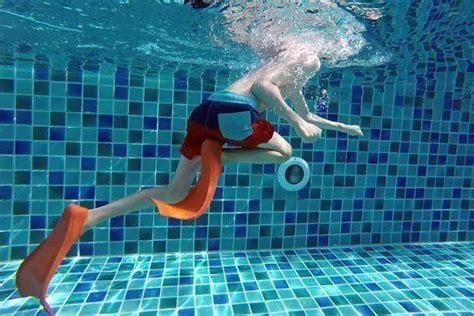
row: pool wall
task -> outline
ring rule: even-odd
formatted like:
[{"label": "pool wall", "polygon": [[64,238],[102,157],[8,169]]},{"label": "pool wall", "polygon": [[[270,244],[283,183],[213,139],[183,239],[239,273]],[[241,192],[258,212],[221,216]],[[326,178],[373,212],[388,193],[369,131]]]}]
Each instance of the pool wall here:
[{"label": "pool wall", "polygon": [[[321,140],[313,144],[303,144],[289,125],[268,114],[268,118],[294,148],[294,156],[303,158],[310,164],[311,176],[309,184],[299,192],[286,192],[276,181],[276,165],[227,164],[210,210],[196,221],[180,221],[159,216],[152,207],[107,221],[89,232],[72,248],[70,255],[116,255],[173,252],[274,249],[407,243],[474,241],[474,132],[472,23],[473,9],[471,0],[386,2],[388,14],[369,29],[368,36],[383,44],[391,56],[390,61],[379,66],[355,66],[325,70],[305,88],[304,94],[312,107],[316,103],[324,88],[329,96],[320,115],[344,123],[360,125],[365,135],[359,138],[332,131],[325,131]],[[238,74],[224,70],[185,70],[183,65],[144,70],[88,61],[80,56],[67,62],[39,54],[30,57],[16,56],[0,60],[0,261],[24,258],[50,232],[66,204],[77,203],[90,208],[102,206],[144,188],[168,184],[179,159],[179,147],[185,135],[186,120],[192,109],[215,90],[225,88]],[[18,50],[27,55],[28,47],[19,45]]]},{"label": "pool wall", "polygon": [[[471,94],[453,95],[453,89],[469,90],[468,83],[472,78],[471,65],[434,72],[439,79],[431,89],[410,77],[394,77],[396,65],[390,64],[364,73],[359,70],[332,71],[322,75],[304,91],[310,104],[321,86],[334,96],[323,116],[346,123],[359,124],[365,135],[359,138],[332,131],[325,131],[321,140],[313,144],[303,144],[289,125],[269,114],[267,118],[276,124],[277,129],[294,147],[294,156],[301,157],[310,164],[311,182],[299,192],[287,192],[276,181],[276,165],[229,164],[225,166],[215,197],[208,212],[195,221],[180,221],[160,216],[151,208],[113,219],[86,233],[69,254],[94,255],[113,255],[146,253],[262,249],[285,249],[347,245],[474,240],[473,163],[474,130]],[[227,71],[199,73],[167,69],[145,74],[109,65],[79,71],[73,67],[57,69],[37,63],[18,62],[0,67],[0,260],[24,258],[47,234],[56,222],[65,205],[75,202],[89,208],[101,206],[144,188],[167,184],[175,169],[180,155],[179,150],[190,111],[214,90],[224,88],[234,78]],[[383,81],[370,77],[382,71],[386,74]]]}]

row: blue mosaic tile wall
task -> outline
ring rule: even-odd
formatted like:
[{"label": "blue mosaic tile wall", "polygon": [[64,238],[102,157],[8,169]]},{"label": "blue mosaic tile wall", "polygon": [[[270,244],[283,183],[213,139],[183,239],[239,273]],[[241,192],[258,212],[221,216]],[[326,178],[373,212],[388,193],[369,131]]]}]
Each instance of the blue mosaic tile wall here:
[{"label": "blue mosaic tile wall", "polygon": [[[267,118],[275,123],[278,131],[294,146],[294,155],[308,160],[312,173],[309,185],[298,192],[287,192],[276,183],[276,165],[231,164],[226,166],[214,200],[208,213],[195,221],[186,222],[161,217],[151,208],[113,219],[88,232],[71,250],[70,255],[112,255],[199,251],[283,249],[345,245],[456,241],[474,240],[474,204],[473,200],[474,128],[472,93],[474,65],[466,41],[451,45],[466,30],[460,28],[438,33],[435,28],[424,37],[398,29],[405,46],[387,45],[400,56],[398,60],[379,67],[338,69],[323,73],[304,90],[307,99],[314,102],[319,88],[326,88],[331,97],[327,111],[319,114],[332,120],[361,125],[366,136],[359,138],[328,130],[316,144],[303,144],[287,124],[280,122],[270,113]],[[197,104],[215,90],[226,87],[236,76],[226,71],[197,73],[165,69],[145,74],[116,66],[54,68],[40,63],[17,62],[0,67],[0,260],[23,259],[47,234],[55,224],[65,205],[74,202],[87,207],[98,207],[144,188],[167,184],[175,169],[188,115]],[[439,13],[437,1],[427,12],[425,30],[447,17]],[[412,17],[419,11],[407,7],[406,23],[421,23]],[[406,47],[424,52],[419,54],[406,53]]]},{"label": "blue mosaic tile wall", "polygon": [[[453,100],[444,92],[442,105],[399,92],[396,85],[364,85],[357,73],[346,71],[320,77],[321,85],[327,79],[331,92],[338,90],[339,100],[330,103],[326,117],[360,125],[366,134],[362,139],[327,130],[322,140],[314,144],[303,144],[287,124],[278,124],[278,131],[288,139],[295,149],[294,155],[308,160],[312,173],[310,184],[299,192],[287,192],[276,182],[276,165],[231,164],[226,166],[214,201],[208,213],[195,221],[189,222],[163,218],[150,209],[115,218],[87,233],[71,254],[94,255],[216,250],[271,249],[379,243],[474,240],[474,223],[472,177],[474,131],[469,98]],[[68,203],[75,202],[87,207],[98,207],[143,188],[167,184],[179,160],[179,146],[184,136],[187,117],[194,106],[216,89],[225,87],[230,79],[227,73],[209,74],[198,77],[188,76],[184,72],[164,70],[154,75],[136,75],[124,69],[103,66],[99,71],[78,72],[18,65],[1,67],[1,222],[1,260],[22,258],[44,238]],[[306,92],[308,99],[313,88],[310,84]],[[269,114],[270,121],[277,122],[276,117]],[[404,89],[415,90],[405,84]]]}]

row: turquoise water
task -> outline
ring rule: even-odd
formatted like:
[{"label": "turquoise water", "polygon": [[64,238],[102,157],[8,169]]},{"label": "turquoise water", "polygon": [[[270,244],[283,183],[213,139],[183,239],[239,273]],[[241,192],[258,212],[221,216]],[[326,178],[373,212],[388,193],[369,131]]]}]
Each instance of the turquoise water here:
[{"label": "turquoise water", "polygon": [[37,300],[20,298],[14,288],[14,274],[21,261],[49,234],[66,204],[75,203],[91,208],[101,206],[144,188],[167,184],[175,171],[189,113],[213,92],[226,87],[248,69],[259,64],[275,47],[287,45],[294,39],[330,56],[319,74],[306,85],[304,94],[312,110],[329,119],[361,126],[365,136],[358,138],[326,130],[319,142],[304,145],[287,123],[270,113],[265,116],[294,147],[294,156],[307,160],[311,171],[310,183],[297,193],[284,190],[276,179],[278,165],[233,164],[224,166],[215,197],[207,213],[195,221],[180,221],[161,217],[151,208],[112,219],[89,231],[72,248],[49,289],[48,300],[59,314],[121,314],[238,315],[243,314],[340,315],[470,313],[473,309],[473,276],[474,206],[473,173],[474,153],[472,32],[473,4],[469,1],[341,1],[335,6],[320,4],[219,4],[200,11],[180,4],[165,4],[154,1],[0,1],[0,300],[0,314],[38,313]]}]

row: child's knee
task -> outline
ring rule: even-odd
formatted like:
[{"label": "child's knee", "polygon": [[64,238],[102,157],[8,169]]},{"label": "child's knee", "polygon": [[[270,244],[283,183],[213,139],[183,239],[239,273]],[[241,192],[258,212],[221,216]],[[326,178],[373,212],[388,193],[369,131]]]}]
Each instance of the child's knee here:
[{"label": "child's knee", "polygon": [[288,143],[286,143],[280,148],[280,152],[282,155],[283,162],[286,161],[292,157],[293,151],[292,146]]}]

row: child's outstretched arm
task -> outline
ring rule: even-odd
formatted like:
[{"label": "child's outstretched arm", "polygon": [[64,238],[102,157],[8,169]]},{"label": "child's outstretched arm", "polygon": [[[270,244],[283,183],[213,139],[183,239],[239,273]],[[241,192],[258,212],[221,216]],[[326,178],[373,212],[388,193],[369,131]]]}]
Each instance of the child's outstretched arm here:
[{"label": "child's outstretched arm", "polygon": [[274,111],[277,115],[290,123],[304,142],[314,142],[321,137],[321,129],[315,125],[306,121],[291,108],[284,100],[278,87],[270,81],[258,81],[252,85],[252,93],[258,98],[263,101],[266,106]]},{"label": "child's outstretched arm", "polygon": [[306,102],[303,94],[301,90],[299,90],[289,96],[289,98],[296,111],[304,120],[317,126],[322,129],[334,130],[344,132],[350,135],[363,136],[363,134],[359,126],[355,125],[347,125],[343,123],[330,121],[310,112],[308,106]]}]

